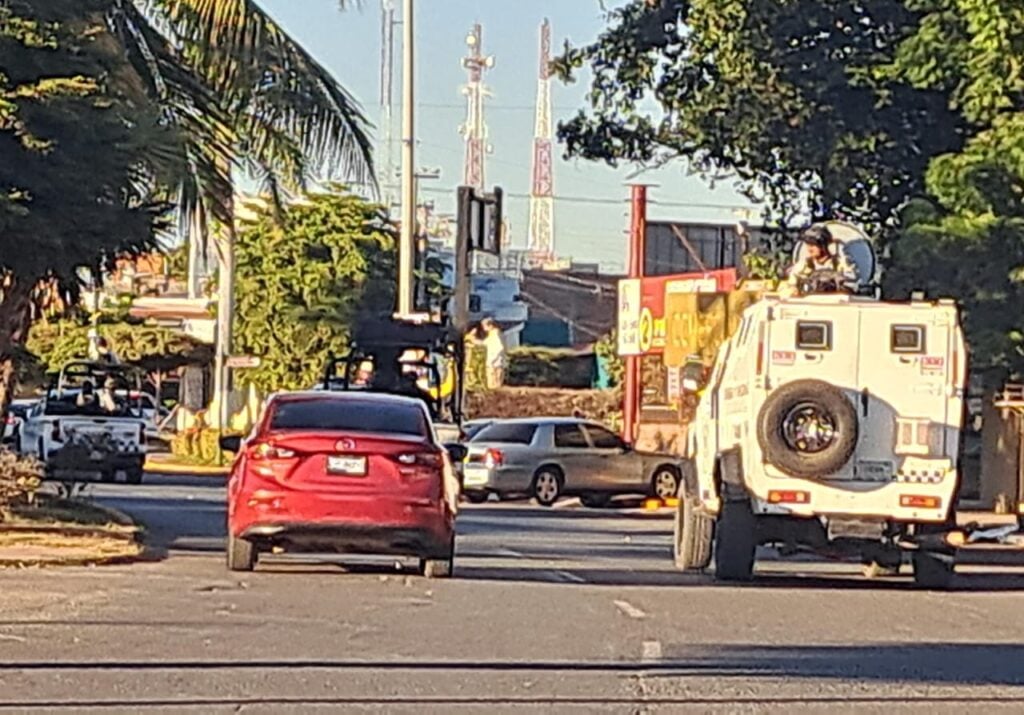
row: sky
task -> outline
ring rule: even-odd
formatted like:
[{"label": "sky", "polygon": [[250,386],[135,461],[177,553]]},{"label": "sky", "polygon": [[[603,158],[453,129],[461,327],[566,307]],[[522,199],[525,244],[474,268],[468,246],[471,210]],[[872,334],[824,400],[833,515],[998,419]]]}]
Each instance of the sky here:
[{"label": "sky", "polygon": [[[465,116],[465,102],[460,90],[468,79],[460,61],[467,51],[464,39],[476,21],[483,25],[483,52],[495,57],[495,65],[484,78],[493,96],[487,103],[486,117],[493,153],[487,157],[487,186],[501,186],[507,194],[529,194],[537,81],[539,25],[546,16],[552,24],[552,51],[557,52],[569,38],[576,45],[594,40],[606,25],[599,0],[416,0],[417,166],[441,169],[441,179],[421,182],[422,199],[435,201],[438,212],[453,213],[455,189],[463,180],[464,140],[457,131]],[[363,0],[360,7],[341,11],[336,0],[257,0],[261,5],[360,101],[370,121],[379,127],[382,110],[379,105],[380,0]],[[621,271],[625,263],[629,180],[636,167],[613,169],[600,163],[563,159],[563,147],[555,147],[555,249],[558,256],[599,263],[608,271]],[[737,210],[751,206],[727,181],[713,187],[678,164],[636,178],[652,185],[650,217],[686,221],[735,222]],[[555,81],[552,89],[555,124],[584,106],[585,84],[565,85]],[[528,199],[506,198],[513,247],[526,247],[528,226]],[[396,28],[395,102],[401,99],[401,27]],[[396,127],[401,106],[395,106]],[[384,161],[378,152],[378,168]]]}]

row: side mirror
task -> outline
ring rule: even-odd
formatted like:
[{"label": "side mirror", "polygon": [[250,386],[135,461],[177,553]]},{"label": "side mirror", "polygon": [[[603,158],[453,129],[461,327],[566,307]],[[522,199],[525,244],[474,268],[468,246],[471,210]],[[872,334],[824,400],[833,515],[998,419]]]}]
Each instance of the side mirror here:
[{"label": "side mirror", "polygon": [[222,436],[219,440],[219,445],[221,450],[226,452],[237,453],[241,450],[242,442],[242,437],[237,435],[233,436]]},{"label": "side mirror", "polygon": [[465,445],[457,443],[449,443],[444,445],[444,446],[453,462],[460,463],[464,461],[468,454],[468,449]]},{"label": "side mirror", "polygon": [[705,375],[705,371],[703,363],[699,361],[690,361],[685,364],[681,371],[680,380],[680,385],[683,391],[687,393],[694,394],[698,392],[704,387]]}]

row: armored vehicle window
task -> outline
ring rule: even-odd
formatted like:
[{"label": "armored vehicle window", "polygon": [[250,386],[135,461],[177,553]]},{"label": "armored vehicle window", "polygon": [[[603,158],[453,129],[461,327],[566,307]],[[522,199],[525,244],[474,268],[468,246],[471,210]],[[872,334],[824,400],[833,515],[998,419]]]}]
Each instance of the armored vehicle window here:
[{"label": "armored vehicle window", "polygon": [[925,327],[920,325],[893,325],[891,335],[891,350],[895,353],[921,353],[925,352]]},{"label": "armored vehicle window", "polygon": [[811,322],[799,321],[797,325],[797,336],[796,343],[798,348],[806,350],[813,350],[826,351],[832,349],[832,324],[828,322]]}]

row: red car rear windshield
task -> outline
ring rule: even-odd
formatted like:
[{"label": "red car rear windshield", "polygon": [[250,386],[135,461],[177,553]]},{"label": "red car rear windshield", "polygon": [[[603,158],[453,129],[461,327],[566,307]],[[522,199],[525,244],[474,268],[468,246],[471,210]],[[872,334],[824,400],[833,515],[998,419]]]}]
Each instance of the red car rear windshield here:
[{"label": "red car rear windshield", "polygon": [[273,430],[314,430],[357,432],[427,436],[429,432],[429,426],[421,409],[417,406],[404,403],[362,400],[312,400],[282,402],[276,405],[271,416],[269,428]]}]

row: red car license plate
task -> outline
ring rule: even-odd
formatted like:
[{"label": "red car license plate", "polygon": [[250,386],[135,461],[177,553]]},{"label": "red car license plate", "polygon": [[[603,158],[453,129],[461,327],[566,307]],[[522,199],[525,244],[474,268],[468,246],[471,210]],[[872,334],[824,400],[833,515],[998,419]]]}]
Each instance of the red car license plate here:
[{"label": "red car license plate", "polygon": [[366,457],[358,456],[360,457],[340,455],[334,456],[328,456],[327,467],[328,472],[332,474],[338,474],[350,476],[365,476],[367,472],[367,462]]}]

